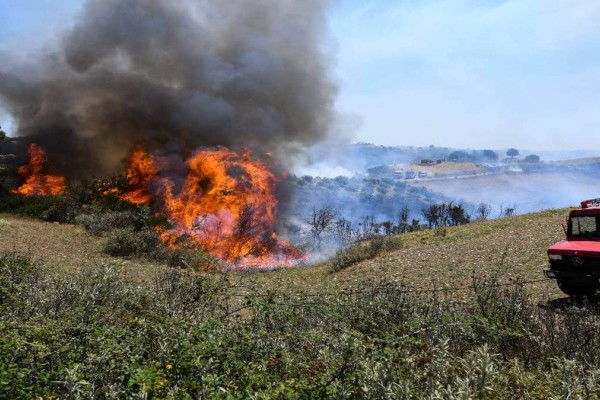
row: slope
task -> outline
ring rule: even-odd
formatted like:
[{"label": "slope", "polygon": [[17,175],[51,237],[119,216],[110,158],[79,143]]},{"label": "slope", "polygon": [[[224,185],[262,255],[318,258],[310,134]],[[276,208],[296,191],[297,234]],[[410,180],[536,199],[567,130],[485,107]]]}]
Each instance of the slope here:
[{"label": "slope", "polygon": [[[541,268],[546,262],[546,248],[563,236],[561,225],[567,213],[567,209],[557,209],[490,221],[474,222],[469,225],[410,233],[402,236],[403,244],[402,249],[388,253],[332,274],[328,261],[314,266],[257,273],[238,272],[230,275],[233,286],[251,287],[255,290],[293,290],[316,293],[352,288],[365,282],[387,280],[402,283],[417,290],[442,289],[453,289],[470,286],[473,277],[481,278],[495,276],[500,282],[507,283],[519,279],[530,281],[542,279]],[[107,256],[102,253],[102,239],[89,235],[80,226],[55,224],[3,214],[0,218],[0,251],[20,251],[29,255],[40,264],[58,271],[70,272],[104,263],[120,265],[127,277],[139,282],[151,279],[164,267],[155,263],[137,259],[126,260]],[[528,284],[529,291],[540,296],[563,297],[551,280]]]}]

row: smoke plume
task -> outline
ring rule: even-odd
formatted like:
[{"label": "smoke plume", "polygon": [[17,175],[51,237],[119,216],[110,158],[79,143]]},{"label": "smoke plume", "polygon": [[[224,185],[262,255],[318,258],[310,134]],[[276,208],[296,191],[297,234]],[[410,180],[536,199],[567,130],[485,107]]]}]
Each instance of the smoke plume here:
[{"label": "smoke plume", "polygon": [[292,153],[322,140],[328,135],[336,89],[328,74],[327,37],[325,16],[326,0],[186,0],[174,1],[152,0],[89,0],[72,28],[63,35],[59,51],[32,67],[27,76],[4,59],[0,72],[0,99],[18,123],[18,135],[45,147],[58,172],[71,177],[111,174],[123,170],[123,162],[135,144],[142,143],[151,150],[170,149],[177,151],[204,146],[222,145],[235,148],[246,146],[258,152],[273,152],[279,161],[288,160]]}]

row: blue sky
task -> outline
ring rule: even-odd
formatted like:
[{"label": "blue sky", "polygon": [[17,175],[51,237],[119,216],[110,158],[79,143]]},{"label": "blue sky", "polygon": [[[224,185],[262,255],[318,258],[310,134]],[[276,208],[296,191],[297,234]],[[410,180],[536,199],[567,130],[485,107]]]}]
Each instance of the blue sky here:
[{"label": "blue sky", "polygon": [[[387,145],[430,145],[469,148],[500,148],[513,147],[541,150],[584,149],[600,150],[600,10],[600,1],[594,0],[338,0],[333,3],[329,17],[333,43],[333,74],[340,87],[337,105],[342,127],[354,134],[354,140]],[[38,50],[59,36],[61,30],[72,22],[73,15],[81,8],[83,0],[0,0],[0,53],[9,52],[24,59],[30,55],[25,49]],[[0,111],[0,122],[11,131],[6,115]]]},{"label": "blue sky", "polygon": [[511,146],[534,149],[600,148],[600,6],[600,2],[593,0],[446,1],[442,0],[423,1],[345,0],[332,19],[332,28],[338,40],[338,74],[342,86],[337,108],[346,113],[355,113],[358,126],[358,139],[386,144],[406,144],[485,148],[503,148]]}]

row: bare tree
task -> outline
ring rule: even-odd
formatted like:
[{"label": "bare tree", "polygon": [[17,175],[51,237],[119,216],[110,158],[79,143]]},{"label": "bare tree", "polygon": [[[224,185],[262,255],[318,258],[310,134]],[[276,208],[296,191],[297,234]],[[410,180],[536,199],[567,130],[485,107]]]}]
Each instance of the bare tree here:
[{"label": "bare tree", "polygon": [[320,250],[322,246],[322,241],[324,240],[324,236],[332,230],[336,214],[331,207],[327,206],[319,209],[313,207],[312,215],[307,222],[310,227],[310,231],[313,242],[316,248]]},{"label": "bare tree", "polygon": [[347,245],[353,240],[354,236],[354,232],[351,221],[344,218],[341,218],[335,222],[335,230],[336,236],[342,245]]},{"label": "bare tree", "polygon": [[421,230],[422,228],[422,226],[419,220],[417,219],[412,219],[410,230],[411,232],[415,232]]},{"label": "bare tree", "polygon": [[475,212],[475,214],[476,220],[483,221],[487,220],[489,217],[491,213],[492,209],[491,205],[489,203],[485,203],[481,202],[478,206]]},{"label": "bare tree", "polygon": [[390,235],[394,233],[395,228],[394,224],[390,221],[385,221],[380,224],[383,229],[384,235]]},{"label": "bare tree", "polygon": [[400,233],[405,233],[409,231],[411,226],[409,223],[410,209],[406,206],[404,206],[399,210],[398,215],[398,226]]},{"label": "bare tree", "polygon": [[504,217],[510,217],[514,215],[515,215],[516,210],[513,206],[512,208],[508,208],[504,209]]},{"label": "bare tree", "polygon": [[253,204],[245,204],[239,211],[237,220],[232,234],[231,247],[228,252],[228,257],[233,259],[242,257],[251,254],[258,255],[268,247],[268,241],[263,239],[259,241],[255,240],[258,234],[259,221],[256,217],[257,210]]},{"label": "bare tree", "polygon": [[241,237],[251,235],[253,235],[258,225],[257,219],[255,218],[256,212],[256,207],[252,204],[246,204],[240,209],[234,234],[235,237]]},{"label": "bare tree", "polygon": [[378,235],[380,232],[380,224],[375,222],[375,217],[372,215],[367,215],[369,216],[364,216],[361,223],[358,224],[361,226],[361,233],[366,237],[373,234]]}]

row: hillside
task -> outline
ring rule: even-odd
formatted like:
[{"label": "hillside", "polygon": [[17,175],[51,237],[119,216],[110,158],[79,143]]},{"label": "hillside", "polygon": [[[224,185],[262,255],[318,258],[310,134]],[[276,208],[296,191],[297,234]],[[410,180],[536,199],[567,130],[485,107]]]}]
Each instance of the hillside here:
[{"label": "hillside", "polygon": [[[403,235],[403,247],[333,273],[328,262],[311,267],[278,270],[270,272],[195,273],[146,262],[108,257],[100,253],[104,243],[76,226],[46,223],[5,214],[0,216],[0,399],[32,398],[211,398],[219,399],[268,398],[302,399],[311,398],[403,398],[442,399],[475,398],[498,399],[596,398],[600,391],[600,357],[594,349],[600,344],[597,301],[564,299],[551,281],[541,280],[540,266],[545,263],[545,248],[561,236],[560,224],[567,210],[551,210],[539,213]],[[518,277],[529,282],[525,286],[510,284]],[[27,253],[31,257],[15,256],[14,251]],[[504,286],[494,285],[493,274]]]},{"label": "hillside", "polygon": [[133,260],[111,257],[102,252],[103,240],[99,237],[89,234],[83,227],[78,225],[51,223],[25,217],[4,214],[0,214],[0,253],[16,251],[29,257],[38,265],[45,267],[48,271],[68,274],[94,268],[101,264],[109,264],[121,266],[125,276],[132,280],[141,282],[150,279],[160,270],[164,267],[137,259]]},{"label": "hillside", "polygon": [[[403,248],[383,255],[373,260],[363,262],[336,273],[331,273],[327,262],[315,266],[279,270],[267,273],[233,273],[235,279],[246,283],[251,282],[257,287],[274,289],[291,286],[303,291],[315,292],[349,288],[359,285],[367,281],[387,279],[421,289],[454,287],[468,285],[473,274],[496,275],[503,283],[518,278],[533,280],[542,278],[541,268],[546,262],[546,248],[563,236],[561,225],[568,210],[558,209],[490,221],[478,222],[458,227],[409,233],[402,236]],[[69,272],[92,267],[100,263],[110,263],[122,266],[126,277],[141,282],[151,278],[164,267],[150,262],[109,257],[102,253],[102,239],[90,235],[80,226],[49,223],[5,214],[0,216],[0,251],[16,250],[27,254],[54,270]],[[535,294],[553,297],[563,296],[550,281],[529,286]]]}]

